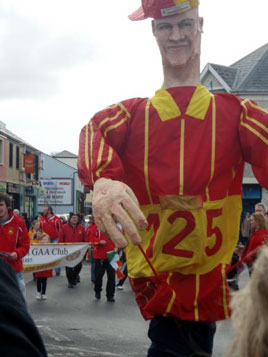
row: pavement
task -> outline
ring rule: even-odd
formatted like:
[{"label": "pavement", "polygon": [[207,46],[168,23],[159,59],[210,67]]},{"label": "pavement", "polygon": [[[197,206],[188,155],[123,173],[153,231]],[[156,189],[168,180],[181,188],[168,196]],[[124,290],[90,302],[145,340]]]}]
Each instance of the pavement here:
[{"label": "pavement", "polygon": [[[130,357],[146,357],[150,342],[147,336],[148,322],[143,320],[135,301],[134,295],[127,280],[124,285],[124,290],[115,292],[115,303],[108,303],[104,291],[100,300],[96,300],[94,296],[94,286],[91,282],[90,273],[90,267],[89,263],[84,263],[81,274],[81,282],[75,289],[68,289],[65,274],[65,269],[62,269],[61,276],[48,279],[47,296],[47,301],[39,301],[35,300],[36,290],[36,284],[32,278],[32,274],[24,274],[27,287],[27,302],[29,310],[45,342],[49,357],[64,356],[83,356],[96,357],[107,356]],[[214,343],[213,357],[225,357],[229,348],[233,333],[231,320],[218,322]],[[241,274],[240,287],[244,286],[248,280],[248,274],[246,270]]]}]

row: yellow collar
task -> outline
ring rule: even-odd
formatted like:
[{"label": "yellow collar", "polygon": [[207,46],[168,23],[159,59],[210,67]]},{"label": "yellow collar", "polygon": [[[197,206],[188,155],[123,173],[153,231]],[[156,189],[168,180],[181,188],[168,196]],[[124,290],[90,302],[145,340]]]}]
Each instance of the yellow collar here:
[{"label": "yellow collar", "polygon": [[[166,121],[181,116],[181,111],[179,107],[171,95],[166,89],[163,88],[155,92],[155,96],[151,98],[151,103],[158,113],[161,120]],[[204,119],[210,104],[211,99],[212,95],[200,82],[196,88],[189,103],[185,114],[200,120]]]}]

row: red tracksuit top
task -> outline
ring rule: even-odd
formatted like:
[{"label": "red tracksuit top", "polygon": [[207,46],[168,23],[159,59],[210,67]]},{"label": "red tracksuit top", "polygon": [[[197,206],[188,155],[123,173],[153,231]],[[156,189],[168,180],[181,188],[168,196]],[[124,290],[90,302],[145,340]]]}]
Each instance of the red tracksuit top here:
[{"label": "red tracksuit top", "polygon": [[50,239],[60,238],[59,237],[59,233],[62,227],[62,223],[61,219],[57,216],[53,214],[51,217],[48,217],[44,216],[40,219],[40,223],[42,228],[45,233],[49,235]]},{"label": "red tracksuit top", "polygon": [[29,252],[30,242],[27,229],[24,220],[14,215],[12,211],[10,211],[9,218],[3,225],[0,225],[0,251],[9,253],[16,252],[18,256],[17,261],[12,261],[9,259],[4,257],[3,259],[7,261],[14,269],[17,273],[18,272],[22,271],[23,266],[22,262],[22,258]]},{"label": "red tracksuit top", "polygon": [[[87,235],[87,239],[91,244],[93,247],[93,258],[96,259],[108,259],[107,252],[112,251],[114,250],[115,246],[113,242],[113,241],[108,238],[101,232],[100,231],[95,224],[96,223],[91,223],[88,228],[86,233]],[[101,239],[102,240],[106,240],[106,244],[104,245],[100,244]]]},{"label": "red tracksuit top", "polygon": [[76,226],[72,226],[69,222],[64,224],[63,225],[59,235],[59,242],[62,243],[72,243],[85,242],[86,240],[85,230],[83,226],[84,225],[78,224]]}]

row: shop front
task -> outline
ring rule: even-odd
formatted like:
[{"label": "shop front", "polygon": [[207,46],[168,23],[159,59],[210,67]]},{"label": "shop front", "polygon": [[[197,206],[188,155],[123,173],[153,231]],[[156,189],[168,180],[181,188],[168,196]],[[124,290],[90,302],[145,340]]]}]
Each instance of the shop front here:
[{"label": "shop front", "polygon": [[11,200],[11,208],[14,209],[16,209],[15,208],[20,210],[21,208],[21,185],[16,184],[7,182],[7,186],[6,191],[9,195]]},{"label": "shop front", "polygon": [[37,189],[33,186],[25,186],[24,206],[24,212],[26,212],[29,219],[31,222],[37,214]]},{"label": "shop front", "polygon": [[5,182],[1,182],[0,180],[0,192],[2,193],[6,193],[7,191],[7,183]]}]

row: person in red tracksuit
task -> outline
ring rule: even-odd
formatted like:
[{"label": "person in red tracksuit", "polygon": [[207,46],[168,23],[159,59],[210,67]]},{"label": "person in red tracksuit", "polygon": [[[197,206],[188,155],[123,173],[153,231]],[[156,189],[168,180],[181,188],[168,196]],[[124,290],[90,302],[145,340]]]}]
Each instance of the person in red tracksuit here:
[{"label": "person in red tracksuit", "polygon": [[14,214],[9,208],[11,203],[8,195],[0,192],[0,257],[7,261],[12,267],[15,270],[20,290],[26,300],[26,288],[24,280],[21,272],[23,268],[22,258],[28,253],[30,246],[30,242],[27,229],[24,220]]},{"label": "person in red tracksuit", "polygon": [[[59,243],[76,243],[85,242],[86,240],[85,230],[82,224],[79,223],[79,215],[76,213],[70,213],[70,217],[68,223],[63,224],[59,237]],[[65,267],[66,271],[66,275],[68,282],[68,287],[73,289],[75,285],[80,282],[80,278],[79,274],[82,268],[82,261],[74,267]]]},{"label": "person in red tracksuit", "polygon": [[266,227],[266,221],[265,217],[261,214],[257,213],[253,213],[250,219],[250,223],[253,229],[253,232],[250,237],[248,248],[246,252],[247,253],[242,255],[246,255],[249,257],[244,261],[248,264],[249,270],[249,275],[251,275],[253,269],[253,265],[257,258],[258,254],[258,250],[262,245],[267,244],[268,233]]},{"label": "person in red tracksuit", "polygon": [[106,294],[108,302],[115,302],[114,296],[115,290],[115,271],[109,262],[107,252],[114,250],[115,246],[112,240],[108,238],[101,232],[93,221],[87,230],[87,239],[93,247],[93,256],[95,263],[95,288],[94,286],[96,300],[97,299],[98,301],[101,297],[102,285],[102,280],[106,270],[107,275]]},{"label": "person in red tracksuit", "polygon": [[[41,227],[45,233],[49,235],[51,244],[52,243],[58,243],[59,238],[59,234],[62,227],[62,222],[60,218],[53,213],[53,209],[50,205],[45,205],[43,209],[43,216],[41,217],[40,222]],[[61,267],[60,269],[59,267],[55,269],[57,277],[58,276],[60,275]]]}]

